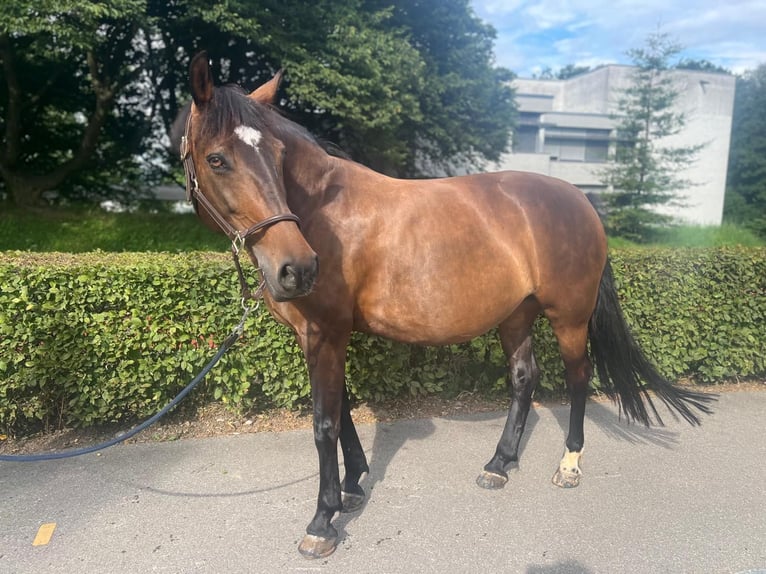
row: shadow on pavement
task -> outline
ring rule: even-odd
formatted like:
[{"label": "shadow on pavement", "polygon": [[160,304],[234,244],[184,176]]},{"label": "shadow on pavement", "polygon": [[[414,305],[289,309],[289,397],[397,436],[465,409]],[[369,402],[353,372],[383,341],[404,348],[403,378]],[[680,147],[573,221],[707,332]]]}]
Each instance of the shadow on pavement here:
[{"label": "shadow on pavement", "polygon": [[527,567],[526,574],[588,574],[592,571],[587,568],[580,563],[574,560],[569,560],[549,565],[531,565]]},{"label": "shadow on pavement", "polygon": [[[632,444],[650,444],[662,447],[667,449],[671,449],[677,446],[679,433],[667,430],[661,427],[647,427],[636,423],[632,423],[618,416],[614,411],[598,401],[589,400],[586,406],[586,419],[593,423],[611,439],[627,441]],[[569,418],[569,408],[565,406],[557,406],[549,408],[562,430],[564,438],[568,432]],[[588,438],[586,433],[585,441],[587,445]]]}]

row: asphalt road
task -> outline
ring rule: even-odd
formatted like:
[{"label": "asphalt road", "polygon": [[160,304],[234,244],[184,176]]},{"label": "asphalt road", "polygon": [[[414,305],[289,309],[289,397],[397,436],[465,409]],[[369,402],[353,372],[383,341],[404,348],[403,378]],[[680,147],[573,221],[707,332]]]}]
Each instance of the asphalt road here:
[{"label": "asphalt road", "polygon": [[[669,419],[666,427],[652,430],[619,422],[612,405],[589,403],[582,484],[578,489],[560,490],[549,482],[562,453],[568,407],[540,407],[531,411],[520,465],[510,471],[510,481],[503,491],[484,491],[473,480],[493,452],[504,421],[503,413],[361,425],[359,430],[372,470],[364,485],[370,496],[362,511],[336,519],[342,539],[334,556],[316,562],[303,559],[295,549],[314,510],[318,482],[316,456],[310,431],[254,434],[164,443],[121,446],[77,459],[38,463],[0,463],[0,570],[3,574],[207,573],[331,572],[336,573],[518,572],[528,574],[581,573],[719,573],[766,572],[766,391],[725,393],[700,429]],[[48,541],[42,524],[56,524]]]}]

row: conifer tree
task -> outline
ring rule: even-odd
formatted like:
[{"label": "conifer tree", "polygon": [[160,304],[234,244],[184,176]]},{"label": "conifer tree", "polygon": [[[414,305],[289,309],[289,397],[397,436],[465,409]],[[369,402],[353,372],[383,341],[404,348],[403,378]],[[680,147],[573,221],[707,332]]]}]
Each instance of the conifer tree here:
[{"label": "conifer tree", "polygon": [[673,222],[671,217],[658,211],[657,207],[683,204],[684,192],[695,184],[679,175],[693,162],[705,143],[686,147],[673,147],[663,143],[663,139],[679,132],[685,125],[685,116],[674,108],[680,93],[674,85],[671,61],[682,49],[665,34],[658,31],[648,36],[644,48],[635,48],[628,51],[635,69],[631,85],[624,90],[618,103],[617,126],[617,139],[607,167],[601,173],[602,180],[610,189],[603,197],[608,233],[636,241],[646,241],[652,229]]}]

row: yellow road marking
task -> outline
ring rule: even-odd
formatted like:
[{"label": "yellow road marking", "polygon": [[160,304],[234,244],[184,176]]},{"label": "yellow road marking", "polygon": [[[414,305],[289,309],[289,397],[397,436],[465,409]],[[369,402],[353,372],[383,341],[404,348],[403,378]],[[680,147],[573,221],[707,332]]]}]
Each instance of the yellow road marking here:
[{"label": "yellow road marking", "polygon": [[34,540],[32,544],[34,546],[40,546],[47,545],[50,541],[54,531],[56,527],[56,523],[46,523],[41,525]]}]

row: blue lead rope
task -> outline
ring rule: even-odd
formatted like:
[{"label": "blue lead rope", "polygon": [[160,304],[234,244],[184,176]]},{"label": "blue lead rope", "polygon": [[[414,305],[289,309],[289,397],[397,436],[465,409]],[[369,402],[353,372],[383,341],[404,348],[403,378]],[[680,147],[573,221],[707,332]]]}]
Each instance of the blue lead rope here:
[{"label": "blue lead rope", "polygon": [[245,316],[237,327],[221,345],[213,358],[189,384],[169,403],[160,411],[142,423],[127,432],[107,441],[92,446],[56,452],[30,455],[0,455],[0,461],[7,462],[32,462],[70,458],[98,451],[112,446],[130,438],[149,427],[182,401],[185,396],[199,384],[227,351],[238,339],[242,333],[242,326],[249,310],[246,310]]}]

